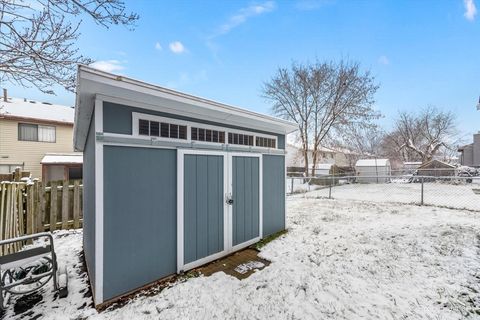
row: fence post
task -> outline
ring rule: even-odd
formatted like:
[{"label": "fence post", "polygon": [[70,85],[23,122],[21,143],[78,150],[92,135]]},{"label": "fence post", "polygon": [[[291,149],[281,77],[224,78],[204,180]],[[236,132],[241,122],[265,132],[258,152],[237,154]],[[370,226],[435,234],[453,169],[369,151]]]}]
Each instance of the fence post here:
[{"label": "fence post", "polygon": [[291,189],[290,193],[293,194],[294,182],[294,181],[293,177],[289,178],[291,179]]},{"label": "fence post", "polygon": [[421,205],[424,205],[424,178],[422,175],[421,180]]},{"label": "fence post", "polygon": [[74,180],[73,199],[73,222],[74,220],[73,228],[76,229],[80,227],[80,184],[78,180]]},{"label": "fence post", "polygon": [[[330,177],[329,193],[329,197],[327,198],[331,199],[332,185],[332,177]],[[333,178],[334,180],[334,175]]]},{"label": "fence post", "polygon": [[50,231],[54,231],[56,229],[57,215],[57,182],[51,182],[50,191],[50,222],[49,220],[50,227]]},{"label": "fence post", "polygon": [[62,229],[67,229],[68,224],[69,202],[69,181],[65,180],[63,181],[62,192]]}]

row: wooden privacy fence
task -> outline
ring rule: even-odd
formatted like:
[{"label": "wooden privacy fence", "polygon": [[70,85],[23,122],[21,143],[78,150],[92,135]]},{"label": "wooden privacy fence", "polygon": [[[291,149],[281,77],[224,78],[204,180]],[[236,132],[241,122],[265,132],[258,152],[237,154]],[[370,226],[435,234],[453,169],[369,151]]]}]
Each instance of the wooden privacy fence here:
[{"label": "wooden privacy fence", "polygon": [[[23,235],[46,231],[50,231],[62,229],[81,228],[83,220],[82,207],[83,187],[78,179],[71,184],[67,181],[51,182],[49,186],[45,186],[41,181],[35,180],[32,182],[0,182],[0,240],[7,239]],[[14,252],[20,249],[20,245],[11,245],[0,248],[0,254]]]}]

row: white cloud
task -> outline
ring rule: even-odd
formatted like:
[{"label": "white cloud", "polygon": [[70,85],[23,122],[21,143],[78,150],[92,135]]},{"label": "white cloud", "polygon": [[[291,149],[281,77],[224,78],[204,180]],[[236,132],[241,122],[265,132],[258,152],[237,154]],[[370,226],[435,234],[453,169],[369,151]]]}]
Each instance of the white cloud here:
[{"label": "white cloud", "polygon": [[176,41],[169,44],[169,49],[174,53],[179,54],[185,52],[185,48],[183,44],[179,41]]},{"label": "white cloud", "polygon": [[383,55],[379,57],[378,62],[380,64],[385,65],[389,65],[390,63],[389,58],[384,55]]},{"label": "white cloud", "polygon": [[266,1],[266,2],[259,4],[252,5],[248,7],[240,9],[238,12],[230,17],[227,22],[220,26],[214,34],[210,36],[211,39],[222,35],[226,34],[236,27],[244,23],[251,17],[258,16],[270,12],[275,9],[275,2],[271,1]]},{"label": "white cloud", "polygon": [[160,43],[158,42],[156,42],[155,45],[155,49],[159,51],[163,50],[162,49],[162,47]]},{"label": "white cloud", "polygon": [[465,11],[464,15],[466,19],[472,21],[474,20],[477,13],[477,8],[476,8],[474,0],[464,0],[464,3]]},{"label": "white cloud", "polygon": [[124,63],[118,60],[100,60],[90,64],[90,66],[96,69],[107,72],[115,72],[120,71],[125,69],[125,67],[121,64]]}]

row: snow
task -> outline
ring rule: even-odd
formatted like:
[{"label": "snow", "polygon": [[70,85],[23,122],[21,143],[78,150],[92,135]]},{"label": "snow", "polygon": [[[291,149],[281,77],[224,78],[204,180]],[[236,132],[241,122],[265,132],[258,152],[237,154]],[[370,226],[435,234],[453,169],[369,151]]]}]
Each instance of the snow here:
[{"label": "snow", "polygon": [[361,159],[357,161],[355,166],[358,167],[362,167],[389,166],[389,164],[390,164],[388,159]]},{"label": "snow", "polygon": [[[60,260],[69,262],[69,297],[52,301],[48,294],[34,310],[41,313],[44,319],[303,319],[450,319],[476,318],[480,308],[480,258],[479,253],[480,216],[472,212],[433,207],[345,200],[311,199],[300,197],[287,197],[288,214],[287,221],[289,232],[263,247],[260,256],[271,261],[270,265],[241,281],[221,272],[208,277],[199,277],[175,284],[153,296],[138,296],[122,307],[98,313],[91,307],[91,297],[83,297],[87,287],[85,275],[79,268],[79,254],[81,250],[81,235],[80,231],[55,233],[55,243]],[[13,317],[10,312],[6,318],[20,319],[20,315]]]},{"label": "snow", "polygon": [[74,108],[66,106],[51,104],[29,100],[24,101],[24,99],[14,98],[8,98],[8,102],[3,101],[3,98],[0,102],[0,116],[9,117],[15,117],[31,119],[39,119],[44,120],[70,123],[74,123]]},{"label": "snow", "polygon": [[[421,183],[405,183],[405,180],[400,179],[390,183],[348,184],[333,186],[331,192],[331,197],[335,199],[340,199],[361,200],[385,203],[421,204]],[[474,190],[479,188],[478,183],[466,184],[454,184],[435,182],[424,183],[424,204],[452,208],[461,209],[476,210],[480,211],[480,194],[476,194]],[[330,192],[328,188],[314,190],[316,186],[310,186],[312,191],[298,196],[310,198],[328,197]],[[299,193],[303,187],[294,185],[294,190]],[[287,186],[290,184],[287,180]]]},{"label": "snow", "polygon": [[40,163],[43,164],[82,164],[83,162],[83,154],[78,152],[73,152],[75,153],[47,153],[42,159]]}]

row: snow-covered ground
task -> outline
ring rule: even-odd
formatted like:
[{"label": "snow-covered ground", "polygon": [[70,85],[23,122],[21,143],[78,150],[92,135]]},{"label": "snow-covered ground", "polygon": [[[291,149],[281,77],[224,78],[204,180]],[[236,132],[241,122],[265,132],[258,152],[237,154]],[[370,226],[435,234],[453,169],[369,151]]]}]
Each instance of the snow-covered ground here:
[{"label": "snow-covered ground", "polygon": [[[387,183],[385,184],[349,184],[334,186],[331,191],[332,198],[337,199],[345,199],[369,201],[380,202],[390,202],[410,204],[419,204],[421,200],[421,183]],[[424,204],[452,208],[475,210],[480,211],[480,194],[475,194],[474,189],[480,190],[479,184],[449,184],[437,182],[424,183]],[[329,196],[329,188],[320,189],[309,192],[304,188],[307,193],[295,197],[299,197],[316,198]],[[298,185],[296,191],[298,192],[303,185]]]},{"label": "snow-covered ground", "polygon": [[[301,197],[288,197],[288,233],[264,247],[261,256],[272,261],[269,266],[242,281],[222,273],[192,279],[175,285],[152,297],[137,297],[123,307],[98,314],[91,306],[91,298],[82,296],[87,287],[85,275],[80,269],[81,235],[77,232],[65,237],[55,236],[59,258],[70,265],[70,296],[66,299],[53,301],[49,294],[33,311],[43,314],[44,319],[269,319],[456,319],[480,317],[480,216],[474,212],[431,207],[346,200],[309,199]],[[12,318],[9,312],[6,319]]]}]

